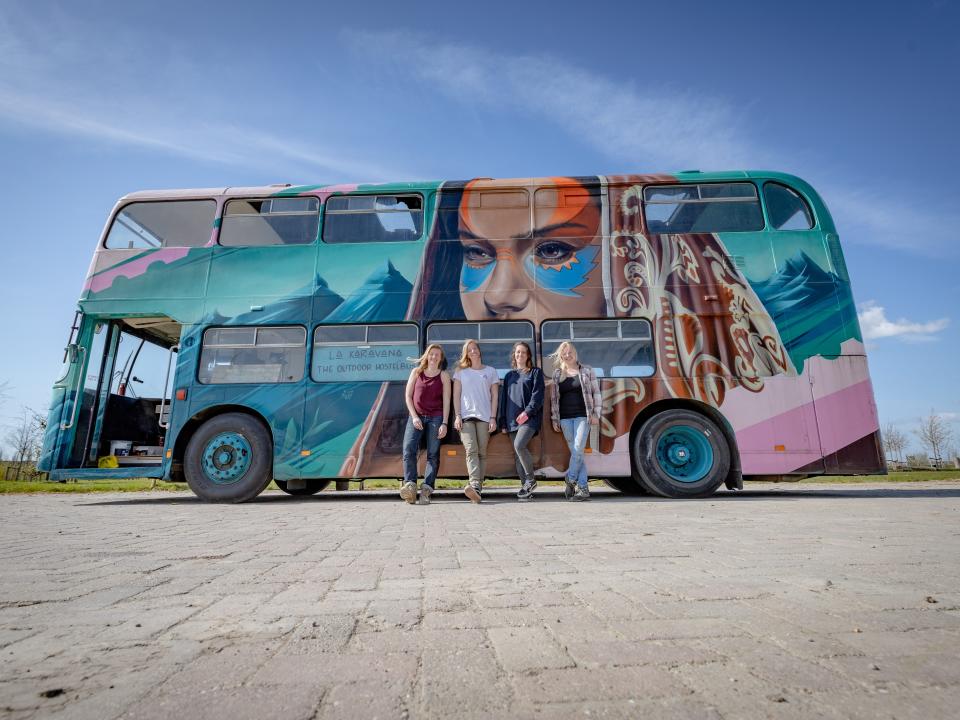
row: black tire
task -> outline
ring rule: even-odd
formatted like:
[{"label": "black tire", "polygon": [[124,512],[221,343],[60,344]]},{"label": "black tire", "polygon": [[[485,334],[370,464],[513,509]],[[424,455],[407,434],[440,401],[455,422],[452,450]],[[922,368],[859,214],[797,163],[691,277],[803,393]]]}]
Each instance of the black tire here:
[{"label": "black tire", "polygon": [[305,479],[306,486],[303,488],[288,489],[288,482],[275,479],[274,481],[279,489],[283,492],[293,496],[306,496],[313,495],[322,491],[330,484],[331,480],[315,479]]},{"label": "black tire", "polygon": [[261,422],[248,414],[233,412],[216,416],[202,424],[189,440],[184,459],[184,473],[190,489],[203,501],[239,503],[248,501],[260,494],[272,479],[273,446],[270,432]]},{"label": "black tire", "polygon": [[637,496],[649,494],[645,487],[632,477],[611,477],[602,480],[607,486],[626,495]]},{"label": "black tire", "polygon": [[634,438],[631,449],[635,475],[650,493],[671,498],[693,498],[710,496],[724,482],[730,469],[731,453],[726,437],[716,423],[704,415],[693,411],[675,409],[661,412],[648,419]]}]

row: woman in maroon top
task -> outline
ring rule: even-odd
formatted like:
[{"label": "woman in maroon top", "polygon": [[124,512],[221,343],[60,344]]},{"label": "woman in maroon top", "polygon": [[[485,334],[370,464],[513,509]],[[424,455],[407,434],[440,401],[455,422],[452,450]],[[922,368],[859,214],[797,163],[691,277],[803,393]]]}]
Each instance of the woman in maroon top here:
[{"label": "woman in maroon top", "polygon": [[451,383],[448,373],[441,369],[445,358],[442,348],[436,344],[430,344],[420,358],[416,367],[412,370],[406,386],[405,398],[409,416],[404,435],[403,450],[404,479],[400,494],[402,499],[411,504],[417,503],[417,460],[422,436],[426,433],[427,459],[425,477],[420,494],[423,504],[428,504],[435,485],[439,461],[439,451],[440,441],[447,433],[446,419],[449,411]]}]

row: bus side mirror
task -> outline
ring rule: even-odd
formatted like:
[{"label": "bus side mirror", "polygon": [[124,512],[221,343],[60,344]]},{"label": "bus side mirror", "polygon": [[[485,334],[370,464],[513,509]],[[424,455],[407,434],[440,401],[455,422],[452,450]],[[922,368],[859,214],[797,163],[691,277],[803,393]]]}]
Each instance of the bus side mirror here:
[{"label": "bus side mirror", "polygon": [[77,344],[72,343],[65,346],[64,362],[67,363],[72,364],[76,362],[79,353]]}]

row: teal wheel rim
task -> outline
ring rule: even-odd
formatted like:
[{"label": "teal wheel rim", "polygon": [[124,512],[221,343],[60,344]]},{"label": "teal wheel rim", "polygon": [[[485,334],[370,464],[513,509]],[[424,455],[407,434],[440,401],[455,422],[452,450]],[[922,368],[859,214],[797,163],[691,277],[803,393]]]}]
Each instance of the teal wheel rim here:
[{"label": "teal wheel rim", "polygon": [[202,456],[202,466],[205,476],[214,483],[220,485],[228,485],[239,481],[250,467],[252,454],[248,441],[241,434],[234,432],[225,432],[217,435],[208,442],[204,448]]},{"label": "teal wheel rim", "polygon": [[674,480],[684,483],[695,483],[706,477],[714,463],[714,451],[707,436],[700,429],[685,425],[677,425],[670,428],[660,436],[657,442],[656,451],[657,462],[661,470]]}]

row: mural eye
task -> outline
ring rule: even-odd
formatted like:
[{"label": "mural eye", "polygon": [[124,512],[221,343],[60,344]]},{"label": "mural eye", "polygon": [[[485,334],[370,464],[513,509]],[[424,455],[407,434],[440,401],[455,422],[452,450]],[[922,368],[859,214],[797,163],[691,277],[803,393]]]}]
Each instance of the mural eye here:
[{"label": "mural eye", "polygon": [[494,256],[491,252],[479,245],[469,245],[464,247],[464,257],[467,263],[475,267],[480,267],[489,264],[495,260]]},{"label": "mural eye", "polygon": [[557,241],[549,241],[539,244],[535,250],[536,258],[542,265],[554,265],[561,264],[570,259],[574,252],[574,248],[566,243]]}]

